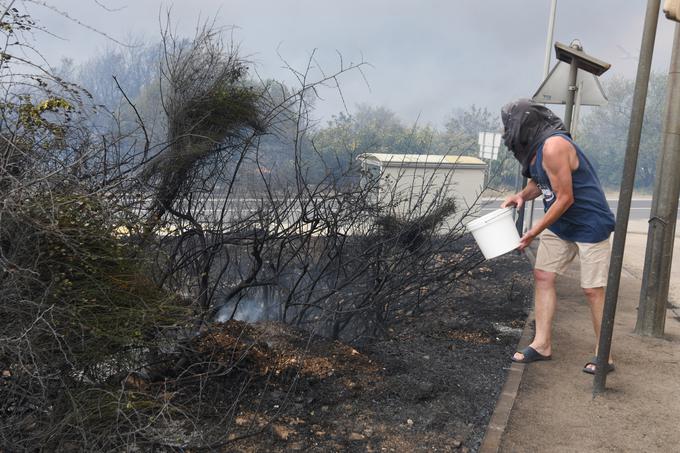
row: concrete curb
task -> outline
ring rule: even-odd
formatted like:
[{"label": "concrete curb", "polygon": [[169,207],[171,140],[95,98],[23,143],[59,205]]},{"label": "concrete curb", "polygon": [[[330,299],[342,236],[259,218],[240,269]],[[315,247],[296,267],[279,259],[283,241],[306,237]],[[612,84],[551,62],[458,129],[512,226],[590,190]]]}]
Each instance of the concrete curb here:
[{"label": "concrete curb", "polygon": [[[477,453],[499,453],[502,437],[507,427],[508,420],[516,399],[526,364],[512,362],[507,375],[506,381],[503,386],[479,449]],[[531,326],[534,316],[533,309],[529,313],[520,338],[517,345],[528,345],[531,341],[533,333]],[[535,260],[535,256],[532,250],[526,249],[526,253],[533,267]]]}]

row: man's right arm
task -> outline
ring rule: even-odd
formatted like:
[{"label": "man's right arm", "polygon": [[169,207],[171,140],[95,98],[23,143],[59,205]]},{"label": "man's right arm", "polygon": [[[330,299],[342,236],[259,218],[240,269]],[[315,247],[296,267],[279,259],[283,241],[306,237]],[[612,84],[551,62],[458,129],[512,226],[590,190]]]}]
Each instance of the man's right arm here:
[{"label": "man's right arm", "polygon": [[526,187],[520,192],[513,195],[508,196],[504,201],[501,206],[502,208],[510,206],[515,206],[519,208],[523,205],[525,201],[529,201],[534,199],[541,195],[541,190],[533,180],[529,180]]}]

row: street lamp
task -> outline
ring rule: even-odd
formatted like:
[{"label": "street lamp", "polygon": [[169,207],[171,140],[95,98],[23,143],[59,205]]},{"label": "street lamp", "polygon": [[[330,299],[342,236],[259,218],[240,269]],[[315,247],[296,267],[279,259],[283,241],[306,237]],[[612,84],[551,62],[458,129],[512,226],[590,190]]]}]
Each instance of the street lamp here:
[{"label": "street lamp", "polygon": [[[566,128],[571,132],[575,96],[578,89],[577,81],[579,69],[595,76],[599,76],[608,70],[612,65],[585,53],[579,40],[573,40],[569,46],[558,42],[555,45],[556,59],[569,65],[569,70],[567,84],[564,121]],[[544,82],[537,94],[540,93],[542,88],[550,83],[553,74],[558,74],[556,67]],[[596,78],[595,82],[599,85]]]},{"label": "street lamp", "polygon": [[584,70],[597,76],[603,75],[612,65],[585,53],[579,40],[573,40],[569,47],[556,41],[555,45],[556,57],[559,60],[569,64],[574,63],[578,69]]}]

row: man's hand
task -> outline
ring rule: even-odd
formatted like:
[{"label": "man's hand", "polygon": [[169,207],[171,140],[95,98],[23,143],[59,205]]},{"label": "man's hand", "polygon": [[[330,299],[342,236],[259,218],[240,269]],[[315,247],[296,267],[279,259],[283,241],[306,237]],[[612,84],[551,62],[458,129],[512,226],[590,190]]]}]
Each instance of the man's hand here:
[{"label": "man's hand", "polygon": [[537,235],[531,231],[533,230],[529,230],[521,237],[519,245],[516,250],[522,251],[530,245],[533,240],[536,236]]},{"label": "man's hand", "polygon": [[514,206],[519,209],[524,204],[524,200],[520,194],[515,194],[509,196],[505,198],[504,202],[501,204],[501,208],[504,208],[510,206]]}]

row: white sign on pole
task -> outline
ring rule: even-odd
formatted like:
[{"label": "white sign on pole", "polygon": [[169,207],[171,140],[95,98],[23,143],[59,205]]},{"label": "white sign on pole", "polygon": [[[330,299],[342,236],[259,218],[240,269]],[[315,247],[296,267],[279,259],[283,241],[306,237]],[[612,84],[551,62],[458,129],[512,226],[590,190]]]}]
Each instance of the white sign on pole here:
[{"label": "white sign on pole", "polygon": [[[547,77],[533,96],[534,101],[545,104],[566,104],[568,93],[568,85],[570,65],[561,61],[560,60]],[[597,76],[582,70],[577,71],[577,84],[581,100],[580,104],[590,106],[602,106],[607,104],[608,100],[601,85]]]},{"label": "white sign on pole", "polygon": [[479,141],[478,141],[480,149],[479,153],[479,157],[483,159],[487,159],[496,160],[498,157],[498,152],[500,147],[501,141],[501,134],[497,133],[489,132],[480,132],[479,135]]}]

